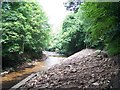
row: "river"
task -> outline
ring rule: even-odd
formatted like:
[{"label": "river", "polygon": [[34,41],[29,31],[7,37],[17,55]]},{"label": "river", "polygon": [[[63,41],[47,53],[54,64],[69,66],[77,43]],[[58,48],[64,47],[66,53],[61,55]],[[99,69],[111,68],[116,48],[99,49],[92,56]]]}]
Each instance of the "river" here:
[{"label": "river", "polygon": [[22,80],[31,74],[34,73],[44,70],[51,67],[52,66],[61,62],[61,59],[62,61],[65,57],[62,56],[57,53],[53,52],[44,51],[43,53],[49,57],[45,60],[40,62],[39,61],[35,62],[33,66],[32,67],[24,68],[24,69],[13,72],[10,73],[5,75],[5,76],[0,77],[0,80],[2,80],[0,84],[1,85],[2,83],[2,86],[3,90],[7,90]]}]

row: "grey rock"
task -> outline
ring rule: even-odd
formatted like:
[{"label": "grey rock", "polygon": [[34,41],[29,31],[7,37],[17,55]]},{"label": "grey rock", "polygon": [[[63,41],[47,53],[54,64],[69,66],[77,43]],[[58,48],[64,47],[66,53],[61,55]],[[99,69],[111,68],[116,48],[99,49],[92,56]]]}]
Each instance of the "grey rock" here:
[{"label": "grey rock", "polygon": [[100,83],[97,82],[93,83],[93,85],[98,86],[99,84]]},{"label": "grey rock", "polygon": [[[117,75],[118,67],[113,64],[115,62],[110,58],[106,57],[102,51],[100,50],[89,49],[85,49],[69,57],[63,62],[61,62],[61,64],[56,65],[43,72],[37,73],[40,74],[34,77],[37,77],[30,80],[25,84],[22,86],[21,87],[21,88],[25,87],[26,89],[26,90],[30,88],[30,87],[34,88],[36,86],[40,86],[37,88],[43,88],[41,87],[48,88],[57,88],[55,87],[62,88],[72,88],[70,87],[79,88],[94,88],[107,87],[110,83],[111,82],[111,78],[115,78],[112,76]],[[33,83],[34,80],[38,80],[36,81]],[[110,82],[108,82],[109,80]]]}]

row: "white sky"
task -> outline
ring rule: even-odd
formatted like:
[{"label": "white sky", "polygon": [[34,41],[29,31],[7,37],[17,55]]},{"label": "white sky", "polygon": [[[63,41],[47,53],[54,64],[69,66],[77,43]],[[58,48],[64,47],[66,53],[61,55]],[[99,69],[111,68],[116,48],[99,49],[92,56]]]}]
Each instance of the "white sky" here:
[{"label": "white sky", "polygon": [[49,23],[51,24],[53,31],[57,32],[55,31],[58,31],[55,29],[59,28],[63,21],[68,12],[68,10],[67,12],[63,4],[63,2],[68,1],[66,0],[37,0],[41,5],[43,8],[43,9],[47,15],[49,19]]}]

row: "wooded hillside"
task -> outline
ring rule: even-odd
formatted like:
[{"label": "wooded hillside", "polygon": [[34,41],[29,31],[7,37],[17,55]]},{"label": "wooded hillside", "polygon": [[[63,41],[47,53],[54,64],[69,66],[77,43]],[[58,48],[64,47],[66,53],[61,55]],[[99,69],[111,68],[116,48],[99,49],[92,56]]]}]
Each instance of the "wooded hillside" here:
[{"label": "wooded hillside", "polygon": [[41,8],[40,6],[33,2],[32,3],[28,2],[3,2],[2,5],[2,56],[3,62],[2,60],[3,68],[5,65],[5,67],[9,66],[14,65],[15,62],[16,64],[22,61],[28,61],[39,58],[41,57],[42,51],[43,50],[48,46],[49,37],[50,27],[47,22],[47,18],[45,14]]}]

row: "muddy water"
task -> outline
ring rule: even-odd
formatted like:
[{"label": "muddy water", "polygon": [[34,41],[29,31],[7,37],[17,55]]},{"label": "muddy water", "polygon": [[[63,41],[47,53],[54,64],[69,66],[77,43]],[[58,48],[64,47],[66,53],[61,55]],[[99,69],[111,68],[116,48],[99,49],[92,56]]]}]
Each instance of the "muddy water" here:
[{"label": "muddy water", "polygon": [[35,65],[29,68],[25,68],[22,70],[14,72],[12,72],[2,77],[2,88],[6,89],[6,90],[11,87],[17,83],[21,80],[23,79],[32,73],[39,71],[44,67],[44,62],[36,62]]},{"label": "muddy water", "polygon": [[22,80],[28,76],[32,73],[33,73],[44,70],[45,69],[52,67],[51,66],[61,62],[62,59],[64,59],[64,57],[59,57],[56,53],[56,57],[54,53],[54,55],[49,55],[48,53],[48,57],[45,61],[39,62],[35,62],[33,66],[28,68],[24,68],[24,69],[18,71],[12,72],[2,77],[0,77],[0,80],[2,80],[2,83],[0,81],[0,86],[2,84],[2,88],[5,88],[2,90],[6,90],[10,88]]}]

